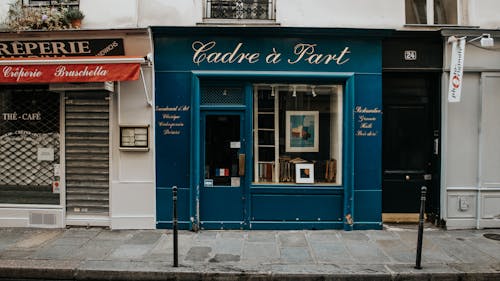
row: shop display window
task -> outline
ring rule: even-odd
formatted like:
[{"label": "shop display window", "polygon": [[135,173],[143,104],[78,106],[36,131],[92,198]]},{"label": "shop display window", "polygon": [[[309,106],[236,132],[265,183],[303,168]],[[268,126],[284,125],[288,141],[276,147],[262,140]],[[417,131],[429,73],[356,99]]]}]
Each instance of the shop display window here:
[{"label": "shop display window", "polygon": [[21,87],[11,88],[5,87],[0,90],[0,204],[60,204],[59,193],[60,153],[60,109],[60,99],[59,94],[42,89],[27,87]]},{"label": "shop display window", "polygon": [[342,85],[285,84],[259,84],[254,86],[254,183],[271,184],[309,184],[340,185],[342,181],[341,177],[342,159]]}]

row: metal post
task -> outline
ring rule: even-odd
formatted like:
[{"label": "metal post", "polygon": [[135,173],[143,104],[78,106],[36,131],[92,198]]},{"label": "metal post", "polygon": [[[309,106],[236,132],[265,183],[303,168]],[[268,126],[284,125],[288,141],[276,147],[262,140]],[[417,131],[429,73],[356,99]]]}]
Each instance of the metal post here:
[{"label": "metal post", "polygon": [[173,186],[172,188],[172,192],[173,196],[172,195],[173,203],[173,221],[172,219],[173,225],[173,265],[174,267],[178,267],[178,228],[177,199],[177,186]]},{"label": "metal post", "polygon": [[421,264],[422,245],[423,239],[424,218],[425,207],[426,193],[427,188],[424,186],[422,186],[421,191],[421,201],[420,208],[419,221],[418,236],[417,247],[416,260],[416,264],[415,268],[418,269],[422,269]]}]

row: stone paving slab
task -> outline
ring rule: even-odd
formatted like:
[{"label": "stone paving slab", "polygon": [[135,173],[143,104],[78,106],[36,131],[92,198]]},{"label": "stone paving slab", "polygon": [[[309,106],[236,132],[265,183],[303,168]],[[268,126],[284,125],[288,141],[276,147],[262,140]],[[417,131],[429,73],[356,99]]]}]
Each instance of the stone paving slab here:
[{"label": "stone paving slab", "polygon": [[265,242],[246,242],[243,251],[242,258],[247,261],[251,263],[260,263],[258,262],[266,263],[277,262],[279,259],[279,251],[275,243]]},{"label": "stone paving slab", "polygon": [[[342,265],[355,263],[355,259],[348,250],[345,245],[345,244],[339,241],[337,242],[331,242],[311,241],[310,244],[311,249],[315,258],[318,263],[325,263],[338,264]],[[331,254],[335,252],[335,255]]]},{"label": "stone paving slab", "polygon": [[417,231],[413,228],[390,227],[384,230],[354,231],[349,232],[333,230],[311,231],[203,231],[197,232],[179,231],[179,267],[173,268],[173,236],[171,230],[125,230],[115,231],[99,228],[44,229],[0,228],[0,280],[54,278],[70,280],[206,280],[301,280],[451,280],[455,281],[482,280],[500,280],[500,241],[484,238],[485,233],[500,233],[500,229],[452,231],[431,228],[424,230],[424,239],[421,270],[414,269]]}]

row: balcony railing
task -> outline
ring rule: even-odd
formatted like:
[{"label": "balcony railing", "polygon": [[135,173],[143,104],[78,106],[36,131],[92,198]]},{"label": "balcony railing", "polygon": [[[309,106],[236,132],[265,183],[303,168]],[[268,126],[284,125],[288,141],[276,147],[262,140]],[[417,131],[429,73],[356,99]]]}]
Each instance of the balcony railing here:
[{"label": "balcony railing", "polygon": [[25,6],[36,6],[47,7],[45,6],[51,7],[63,5],[66,6],[79,6],[79,0],[23,0],[24,7]]},{"label": "balcony railing", "polygon": [[253,20],[274,20],[274,0],[206,0],[206,18],[211,19],[220,19]]}]

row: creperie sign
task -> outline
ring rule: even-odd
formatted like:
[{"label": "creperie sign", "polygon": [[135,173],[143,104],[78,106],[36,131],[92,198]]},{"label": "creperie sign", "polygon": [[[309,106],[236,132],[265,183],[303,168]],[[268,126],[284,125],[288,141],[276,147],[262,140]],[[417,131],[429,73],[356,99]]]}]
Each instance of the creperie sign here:
[{"label": "creperie sign", "polygon": [[111,56],[124,55],[123,39],[118,38],[113,39],[102,39],[80,40],[49,40],[17,41],[0,41],[0,57],[4,58],[39,57],[94,56]]},{"label": "creperie sign", "polygon": [[95,82],[118,81],[136,80],[139,78],[140,64],[134,63],[114,63],[112,64],[59,64],[37,65],[7,65],[1,67],[0,78],[0,83],[45,83],[68,82]]},{"label": "creperie sign", "polygon": [[59,42],[55,41],[51,42],[46,42],[42,41],[40,42],[22,42],[0,43],[0,55],[4,56],[35,55],[75,55],[90,54],[90,47],[88,41],[79,41]]}]

